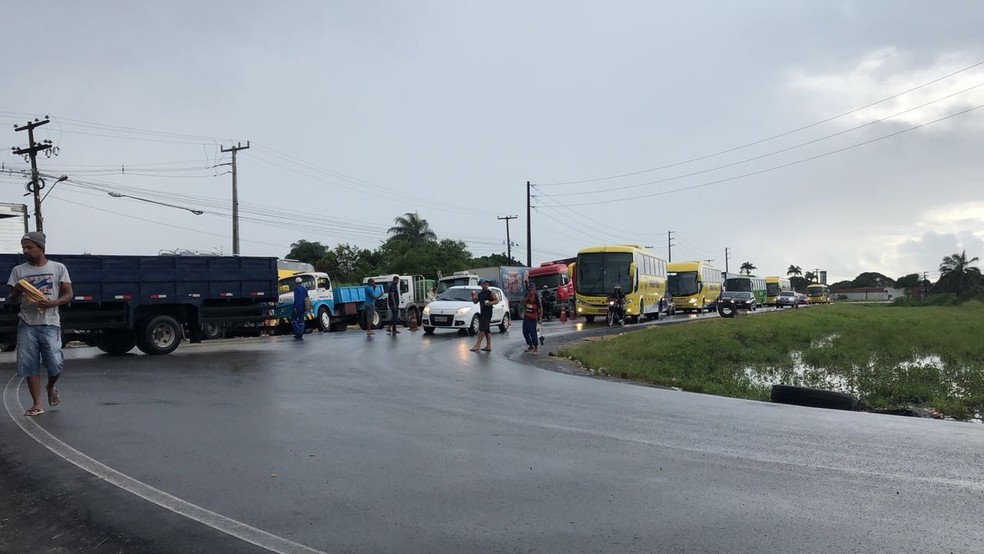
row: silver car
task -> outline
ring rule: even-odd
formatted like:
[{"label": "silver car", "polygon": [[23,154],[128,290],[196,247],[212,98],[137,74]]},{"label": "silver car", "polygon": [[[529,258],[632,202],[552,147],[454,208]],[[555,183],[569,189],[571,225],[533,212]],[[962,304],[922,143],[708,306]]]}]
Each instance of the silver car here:
[{"label": "silver car", "polygon": [[798,294],[794,291],[781,291],[776,301],[776,308],[790,307],[799,308],[799,301]]}]

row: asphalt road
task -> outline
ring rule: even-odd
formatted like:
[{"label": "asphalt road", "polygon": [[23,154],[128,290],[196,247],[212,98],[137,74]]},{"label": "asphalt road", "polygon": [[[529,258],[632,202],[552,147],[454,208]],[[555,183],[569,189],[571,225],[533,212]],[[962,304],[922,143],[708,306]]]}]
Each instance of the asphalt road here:
[{"label": "asphalt road", "polygon": [[[691,394],[551,372],[523,363],[521,332],[516,325],[506,334],[493,333],[493,353],[470,353],[473,339],[448,332],[366,336],[359,332],[312,334],[299,344],[283,337],[184,345],[171,356],[105,356],[92,349],[69,350],[61,405],[32,420],[20,415],[29,401],[25,385],[12,375],[12,354],[2,354],[5,409],[0,415],[0,507],[0,551],[87,552],[980,552],[984,541],[979,505],[984,492],[984,427],[971,424],[820,410]],[[546,332],[553,338],[574,326],[551,323]]]}]

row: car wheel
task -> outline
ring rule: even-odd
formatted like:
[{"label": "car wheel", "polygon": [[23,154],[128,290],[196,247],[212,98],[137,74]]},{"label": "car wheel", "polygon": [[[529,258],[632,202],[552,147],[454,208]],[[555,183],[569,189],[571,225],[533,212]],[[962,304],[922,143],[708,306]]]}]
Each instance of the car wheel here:
[{"label": "car wheel", "polygon": [[477,335],[479,328],[479,315],[475,314],[473,317],[470,325],[468,328],[468,334],[473,335],[471,336]]},{"label": "car wheel", "polygon": [[498,327],[501,332],[505,332],[509,329],[510,325],[510,315],[507,311],[503,318]]}]

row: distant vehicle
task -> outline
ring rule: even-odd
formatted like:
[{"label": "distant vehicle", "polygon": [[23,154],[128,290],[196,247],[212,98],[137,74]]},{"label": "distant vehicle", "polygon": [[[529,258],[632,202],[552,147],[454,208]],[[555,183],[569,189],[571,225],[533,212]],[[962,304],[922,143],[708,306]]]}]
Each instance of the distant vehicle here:
[{"label": "distant vehicle", "polygon": [[[394,277],[399,277],[400,285],[399,322],[404,324],[409,323],[411,316],[419,323],[421,319],[421,313],[426,304],[433,299],[433,281],[425,279],[422,275],[404,275],[388,274],[363,278],[363,284],[367,284],[370,279],[374,279],[377,286],[381,286],[384,294],[388,293]],[[376,302],[377,311],[382,322],[389,322],[391,316],[386,295]]]},{"label": "distant vehicle", "polygon": [[738,309],[754,311],[758,308],[758,303],[754,293],[747,291],[723,291],[718,301],[719,310],[722,305],[731,305]]},{"label": "distant vehicle", "polygon": [[[326,273],[316,272],[302,272],[280,279],[278,283],[279,298],[275,313],[277,330],[284,332],[288,329],[293,307],[293,291],[297,278],[301,278],[301,283],[307,290],[313,308],[306,316],[306,327],[311,328],[315,326],[323,332],[336,332],[345,331],[350,324],[358,323],[363,329],[381,327],[378,311],[373,321],[367,322],[364,316],[365,303],[366,299],[364,286],[332,287],[331,279]],[[377,294],[381,294],[381,288],[377,285]]]},{"label": "distant vehicle", "polygon": [[827,304],[831,303],[833,298],[830,290],[827,285],[819,284],[810,284],[807,288],[807,295],[809,300],[809,304]]},{"label": "distant vehicle", "polygon": [[701,313],[712,306],[722,290],[723,276],[720,270],[710,265],[700,261],[688,261],[684,262],[672,262],[667,265],[667,292],[672,297],[676,310],[680,311]]},{"label": "distant vehicle", "polygon": [[277,264],[278,278],[283,278],[303,272],[314,272],[315,268],[312,264],[290,259],[278,259]]},{"label": "distant vehicle", "polygon": [[779,294],[776,298],[776,308],[791,307],[798,308],[800,303],[799,294],[791,290],[787,290],[779,293]]},{"label": "distant vehicle", "polygon": [[545,316],[560,316],[561,309],[566,308],[568,316],[573,317],[575,307],[574,284],[571,273],[574,259],[549,262],[546,262],[537,267],[531,268],[528,273],[528,281],[531,287],[535,287],[542,294],[545,286],[552,296],[553,302],[552,310]]},{"label": "distant vehicle", "polygon": [[777,306],[778,298],[781,292],[786,291],[792,291],[791,281],[788,278],[779,276],[770,276],[765,277],[766,287],[766,299],[764,303],[767,306]]},{"label": "distant vehicle", "polygon": [[[456,286],[447,289],[423,309],[422,326],[426,334],[432,334],[437,329],[448,329],[465,330],[472,336],[478,333],[479,322],[480,304],[473,302],[471,296],[473,292],[477,293],[482,290],[480,286]],[[493,311],[491,321],[493,325],[497,325],[501,332],[507,331],[510,324],[510,314],[508,304],[503,291],[497,287],[489,287],[499,297],[499,302],[493,306]]]},{"label": "distant vehicle", "polygon": [[738,291],[752,292],[758,305],[764,305],[767,299],[767,287],[765,279],[754,276],[737,275],[731,274],[725,279],[724,290],[733,292]]},{"label": "distant vehicle", "polygon": [[797,294],[798,303],[801,305],[805,305],[809,303],[808,300],[808,296],[805,294],[796,292],[796,296]]},{"label": "distant vehicle", "polygon": [[455,272],[451,275],[439,279],[437,293],[441,294],[448,289],[454,286],[479,286],[482,281],[489,281],[490,286],[496,287],[502,290],[508,302],[510,311],[513,317],[519,317],[522,299],[526,292],[529,267],[521,266],[493,266],[489,267],[477,268]]},{"label": "distant vehicle", "polygon": [[578,254],[574,274],[577,314],[585,316],[586,322],[591,323],[598,316],[606,317],[609,309],[608,298],[617,284],[625,294],[625,314],[631,323],[639,322],[640,318],[657,319],[672,306],[667,295],[666,283],[667,273],[667,262],[650,251],[637,245],[609,245],[582,249]]}]

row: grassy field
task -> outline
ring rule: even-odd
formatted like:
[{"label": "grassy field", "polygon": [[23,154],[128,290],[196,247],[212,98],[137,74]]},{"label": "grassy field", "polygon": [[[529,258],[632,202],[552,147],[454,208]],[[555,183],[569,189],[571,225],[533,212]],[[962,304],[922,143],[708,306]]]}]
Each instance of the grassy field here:
[{"label": "grassy field", "polygon": [[901,307],[885,304],[838,304],[728,319],[718,318],[681,325],[658,326],[559,350],[558,355],[576,359],[589,369],[608,375],[679,388],[683,390],[750,399],[768,400],[771,384],[789,384],[849,392],[859,396],[867,409],[891,409],[911,405],[932,407],[945,414],[960,419],[971,417],[984,405],[984,303],[970,302],[957,306]]}]

